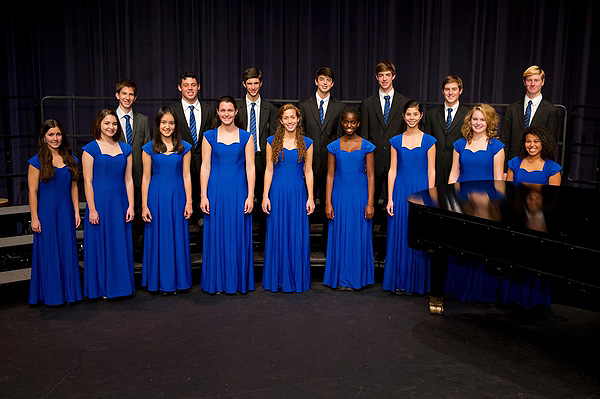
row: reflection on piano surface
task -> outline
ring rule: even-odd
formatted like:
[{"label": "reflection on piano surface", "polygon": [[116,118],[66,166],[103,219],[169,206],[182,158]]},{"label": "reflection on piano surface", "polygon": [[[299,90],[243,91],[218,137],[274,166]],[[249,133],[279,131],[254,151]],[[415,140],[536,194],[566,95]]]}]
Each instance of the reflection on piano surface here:
[{"label": "reflection on piano surface", "polygon": [[409,245],[417,249],[433,251],[431,270],[431,287],[432,303],[429,307],[433,313],[443,313],[443,293],[446,274],[445,254],[450,253],[468,254],[500,268],[517,268],[532,274],[564,279],[577,284],[600,288],[600,192],[588,189],[495,181],[470,181],[434,188],[416,193],[409,197]]}]

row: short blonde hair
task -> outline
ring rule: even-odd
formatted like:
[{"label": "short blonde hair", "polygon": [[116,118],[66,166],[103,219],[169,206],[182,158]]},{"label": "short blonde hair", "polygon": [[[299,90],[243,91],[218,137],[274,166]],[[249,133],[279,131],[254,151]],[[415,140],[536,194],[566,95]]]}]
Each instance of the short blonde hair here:
[{"label": "short blonde hair", "polygon": [[492,138],[497,136],[498,121],[499,119],[497,114],[494,108],[487,104],[479,103],[472,107],[471,109],[465,117],[463,125],[461,131],[463,135],[466,139],[469,144],[471,142],[474,135],[470,122],[473,115],[475,111],[479,111],[483,113],[487,125],[486,130],[486,135],[488,140]]},{"label": "short blonde hair", "polygon": [[527,77],[538,74],[542,77],[541,78],[543,82],[545,79],[545,73],[539,66],[535,65],[533,65],[526,69],[523,74],[523,80],[524,82]]}]

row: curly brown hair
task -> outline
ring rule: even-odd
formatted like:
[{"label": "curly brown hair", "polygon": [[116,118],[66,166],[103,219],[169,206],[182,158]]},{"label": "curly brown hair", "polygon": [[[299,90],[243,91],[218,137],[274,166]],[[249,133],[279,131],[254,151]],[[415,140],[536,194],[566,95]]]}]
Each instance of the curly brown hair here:
[{"label": "curly brown hair", "polygon": [[522,136],[519,148],[519,153],[518,155],[520,159],[524,159],[529,155],[525,147],[526,137],[529,134],[536,136],[540,139],[542,147],[540,153],[540,157],[544,160],[549,159],[554,160],[555,155],[557,148],[557,146],[554,140],[546,128],[542,126],[538,125],[532,125],[524,130]]},{"label": "curly brown hair", "polygon": [[50,181],[55,176],[55,170],[52,161],[53,156],[51,151],[45,140],[45,134],[52,128],[58,128],[60,131],[62,136],[62,140],[58,150],[59,155],[61,156],[71,175],[71,181],[77,181],[79,176],[79,171],[70,146],[61,123],[59,121],[52,119],[48,119],[42,125],[38,137],[38,156],[41,164],[40,173],[40,180],[44,182]]},{"label": "curly brown hair", "polygon": [[305,157],[307,151],[304,139],[304,133],[302,125],[302,115],[299,109],[292,104],[286,104],[280,108],[277,116],[278,120],[278,124],[272,144],[272,159],[275,164],[279,161],[280,153],[282,162],[284,158],[283,145],[283,140],[285,132],[285,129],[282,122],[283,113],[288,110],[294,110],[298,118],[298,121],[295,132],[295,141],[298,153],[298,162],[301,162]]},{"label": "curly brown hair", "polygon": [[482,103],[478,103],[472,107],[465,117],[463,125],[461,129],[463,135],[466,139],[469,144],[471,142],[474,135],[471,125],[471,119],[475,111],[479,111],[483,113],[487,126],[486,130],[486,134],[488,141],[492,138],[497,136],[498,122],[499,118],[494,108],[487,104]]}]

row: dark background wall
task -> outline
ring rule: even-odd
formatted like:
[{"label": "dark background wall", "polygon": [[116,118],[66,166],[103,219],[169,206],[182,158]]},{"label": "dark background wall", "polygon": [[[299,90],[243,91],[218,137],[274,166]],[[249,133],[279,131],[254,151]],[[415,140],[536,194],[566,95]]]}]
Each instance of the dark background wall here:
[{"label": "dark background wall", "polygon": [[[122,78],[132,78],[139,86],[137,110],[152,116],[161,102],[142,102],[144,98],[178,98],[177,77],[182,71],[192,70],[200,77],[201,97],[215,98],[225,94],[242,96],[241,75],[245,68],[253,66],[262,69],[265,79],[262,93],[265,98],[302,99],[314,93],[313,74],[318,67],[328,65],[337,73],[332,95],[342,100],[359,100],[377,91],[374,68],[381,59],[390,59],[397,67],[396,89],[406,96],[424,101],[442,101],[440,82],[449,74],[461,75],[465,85],[462,101],[469,102],[509,103],[524,95],[521,74],[531,64],[540,65],[547,73],[544,97],[571,108],[577,104],[598,104],[600,58],[595,52],[600,34],[600,1],[446,1],[292,0],[286,1],[228,0],[108,1],[53,1],[37,5],[25,1],[8,3],[0,15],[2,34],[0,49],[5,59],[0,68],[0,95],[26,95],[38,99],[51,95],[113,96],[115,83]],[[89,133],[94,115],[103,106],[115,106],[116,102],[81,102],[76,106],[77,126],[70,124],[70,104],[58,101],[47,101],[44,116],[63,119],[70,132]],[[35,110],[30,100],[9,100],[2,103],[2,134],[36,134]],[[19,144],[3,142],[2,157],[9,157],[12,163],[10,173],[25,172],[27,159],[36,151],[32,140],[20,140]],[[22,183],[16,183],[15,201],[22,200]],[[6,173],[5,159],[0,160],[0,173]]]}]

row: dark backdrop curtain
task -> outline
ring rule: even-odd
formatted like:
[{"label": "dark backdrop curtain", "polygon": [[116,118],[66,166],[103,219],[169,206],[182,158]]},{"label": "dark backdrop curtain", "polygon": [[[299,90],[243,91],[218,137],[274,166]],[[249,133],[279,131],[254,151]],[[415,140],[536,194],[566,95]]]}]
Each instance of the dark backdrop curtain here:
[{"label": "dark backdrop curtain", "polygon": [[[378,61],[388,59],[395,63],[398,72],[394,85],[401,94],[424,101],[442,101],[440,82],[449,74],[458,74],[466,86],[461,100],[469,102],[509,103],[524,95],[521,74],[531,64],[540,65],[547,73],[544,97],[572,108],[576,104],[597,104],[599,57],[592,52],[600,34],[599,1],[443,1],[302,0],[274,1],[243,0],[169,1],[150,0],[138,1],[109,0],[104,1],[55,1],[34,5],[29,2],[9,2],[1,14],[3,36],[0,45],[6,61],[0,66],[0,95],[28,95],[38,99],[51,95],[114,96],[114,83],[123,78],[133,79],[139,86],[138,98],[178,98],[177,77],[184,70],[194,71],[199,77],[202,97],[215,98],[225,94],[242,96],[241,75],[244,69],[252,66],[260,68],[264,73],[263,97],[268,98],[301,99],[314,93],[313,75],[317,68],[327,65],[337,74],[332,94],[342,100],[359,100],[377,91],[374,68]],[[100,106],[116,107],[116,101],[77,103],[77,126],[71,126],[69,103],[47,102],[45,116],[64,120],[69,131],[89,132],[93,118]],[[31,102],[9,101],[2,104],[2,134],[23,133],[35,135],[38,128]],[[35,153],[34,140],[1,141],[3,157],[9,152],[14,173],[25,172],[27,159]],[[152,117],[160,102],[139,102],[134,108]],[[23,183],[17,181],[13,202],[24,202]],[[5,159],[0,159],[0,173],[5,173]]]}]

